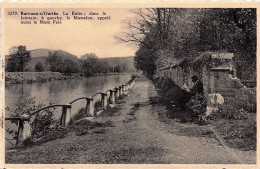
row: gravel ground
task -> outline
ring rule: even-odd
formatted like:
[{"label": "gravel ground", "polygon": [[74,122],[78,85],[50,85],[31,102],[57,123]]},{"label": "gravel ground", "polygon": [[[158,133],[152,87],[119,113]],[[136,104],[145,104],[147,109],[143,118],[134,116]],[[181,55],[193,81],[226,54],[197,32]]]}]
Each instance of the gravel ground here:
[{"label": "gravel ground", "polygon": [[[51,164],[56,163],[61,164],[65,163],[70,164],[227,164],[242,163],[244,164],[255,163],[256,155],[254,151],[240,151],[224,147],[210,132],[205,132],[207,136],[198,136],[198,134],[191,134],[195,132],[193,124],[181,124],[176,121],[159,120],[158,116],[158,112],[164,112],[165,108],[161,105],[151,104],[149,98],[158,96],[152,83],[147,78],[139,78],[136,83],[135,87],[129,93],[129,95],[121,100],[118,105],[119,110],[108,116],[106,115],[95,118],[95,121],[102,122],[113,122],[112,126],[95,128],[86,135],[77,136],[72,132],[65,138],[48,142],[39,146],[35,146],[24,149],[18,149],[6,153],[6,163],[23,163],[27,164],[34,163]],[[199,129],[203,131],[205,127]]]}]

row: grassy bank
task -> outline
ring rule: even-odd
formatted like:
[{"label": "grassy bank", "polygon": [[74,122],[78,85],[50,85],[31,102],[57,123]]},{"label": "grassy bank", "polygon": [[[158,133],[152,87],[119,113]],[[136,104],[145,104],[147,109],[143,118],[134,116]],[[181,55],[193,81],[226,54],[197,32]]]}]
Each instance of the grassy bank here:
[{"label": "grassy bank", "polygon": [[[202,128],[198,126],[206,127],[210,134],[209,126],[218,134],[226,145],[233,148],[246,151],[251,150],[256,150],[256,112],[252,110],[247,109],[241,101],[235,100],[225,100],[224,105],[219,105],[219,110],[208,116],[205,115],[205,109],[201,109],[201,103],[200,103],[192,109],[186,106],[190,103],[188,103],[184,108],[181,104],[182,92],[180,88],[169,78],[157,78],[154,82],[158,89],[158,92],[160,96],[157,100],[151,100],[151,103],[158,103],[162,105],[166,106],[167,111],[158,113],[160,117],[166,121],[168,121],[163,118],[167,117],[166,118],[174,120],[181,124],[193,124],[193,129],[192,133],[201,133],[197,132]],[[197,102],[197,100],[193,100],[193,102]],[[187,131],[181,131],[185,133]],[[194,112],[198,112],[195,114]]]},{"label": "grassy bank", "polygon": [[54,80],[63,80],[76,78],[80,77],[79,74],[74,74],[71,76],[66,76],[58,72],[5,72],[5,81],[6,85],[11,84],[26,83],[43,82]]},{"label": "grassy bank", "polygon": [[[65,80],[69,79],[82,78],[82,74],[78,73],[73,73],[69,76],[63,74],[58,72],[5,72],[5,83],[6,85],[13,84],[26,83],[45,82],[55,80]],[[101,73],[98,73],[93,75],[94,76],[104,76],[117,75],[121,75],[132,74],[130,73],[105,73],[107,74]]]}]

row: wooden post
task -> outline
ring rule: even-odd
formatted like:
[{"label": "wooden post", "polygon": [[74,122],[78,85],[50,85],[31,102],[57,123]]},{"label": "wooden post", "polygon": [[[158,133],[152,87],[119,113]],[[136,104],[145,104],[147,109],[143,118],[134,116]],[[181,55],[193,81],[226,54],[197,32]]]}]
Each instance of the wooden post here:
[{"label": "wooden post", "polygon": [[115,104],[115,92],[112,90],[110,90],[110,98],[111,104]]},{"label": "wooden post", "polygon": [[26,139],[31,137],[31,127],[29,123],[30,118],[29,116],[24,114],[25,115],[22,115],[20,120],[18,122],[18,136],[16,142],[17,140],[16,144],[19,145],[17,144],[22,144],[25,139],[26,141]]},{"label": "wooden post", "polygon": [[71,109],[71,105],[69,104],[65,105],[63,105],[62,108],[61,124],[62,127],[63,125],[66,129],[71,119],[71,111],[68,112],[68,109]]},{"label": "wooden post", "polygon": [[87,104],[86,109],[87,111],[87,115],[92,116],[94,116],[94,111],[93,98],[87,98],[86,101],[87,99]]},{"label": "wooden post", "polygon": [[107,107],[107,94],[105,93],[101,93],[102,98],[101,103],[102,101],[102,107],[105,108]]}]

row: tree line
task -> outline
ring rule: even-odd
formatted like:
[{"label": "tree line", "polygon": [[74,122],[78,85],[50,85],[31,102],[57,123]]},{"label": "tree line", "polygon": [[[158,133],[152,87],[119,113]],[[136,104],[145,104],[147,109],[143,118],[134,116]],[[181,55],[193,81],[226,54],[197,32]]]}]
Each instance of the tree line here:
[{"label": "tree line", "polygon": [[48,57],[42,62],[37,62],[33,69],[28,69],[29,63],[32,58],[29,51],[26,48],[26,46],[18,46],[10,48],[10,55],[7,61],[6,67],[6,71],[12,72],[34,71],[39,72],[48,71],[64,73],[66,75],[70,75],[73,73],[79,73],[85,76],[91,76],[95,74],[116,73],[129,72],[134,71],[129,65],[123,62],[118,61],[117,63],[114,63],[113,60],[105,59],[100,59],[96,54],[92,53],[88,53],[84,55],[79,58],[64,51],[59,51],[49,52]]},{"label": "tree line", "polygon": [[255,79],[256,79],[256,8],[208,8],[195,9],[176,8],[148,8],[146,9],[139,9],[131,11],[137,16],[132,20],[125,21],[128,27],[128,31],[123,33],[115,38],[123,42],[132,43],[138,46],[139,48],[136,53],[135,60],[135,66],[149,76],[151,76],[155,73],[157,69],[163,66],[168,66],[172,60],[182,58],[190,58],[198,56],[200,53],[208,51],[216,52],[218,51],[234,53],[234,59],[236,64],[238,77],[244,79],[249,77]]}]

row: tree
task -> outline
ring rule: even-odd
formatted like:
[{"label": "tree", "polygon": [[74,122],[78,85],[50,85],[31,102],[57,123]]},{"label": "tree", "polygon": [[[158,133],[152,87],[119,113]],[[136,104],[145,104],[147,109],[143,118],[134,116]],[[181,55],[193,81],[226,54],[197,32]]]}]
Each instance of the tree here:
[{"label": "tree", "polygon": [[46,65],[49,65],[49,70],[53,72],[62,72],[63,64],[62,66],[63,61],[63,57],[60,55],[59,55],[58,51],[53,52],[55,53],[50,53],[49,51],[48,56],[45,62],[46,62]]},{"label": "tree", "polygon": [[47,59],[46,60],[46,64],[50,66],[49,67],[50,71],[64,73],[68,75],[72,73],[75,73],[79,71],[78,66],[79,68],[79,62],[78,64],[79,59],[76,56],[64,51],[58,50],[60,51],[56,51],[53,53],[49,53],[49,55]]},{"label": "tree", "polygon": [[77,73],[79,71],[78,67],[79,67],[77,63],[74,61],[67,59],[66,58],[63,62],[63,67],[62,72],[66,74],[64,75],[70,75],[72,73]]},{"label": "tree", "polygon": [[98,60],[98,56],[94,53],[88,53],[81,56],[82,61],[83,60],[92,59]]},{"label": "tree", "polygon": [[[208,8],[198,9],[170,8],[151,8],[147,9],[140,9],[133,11],[136,15],[136,19],[127,21],[126,24],[129,30],[116,38],[123,42],[137,44],[139,48],[136,53],[135,60],[136,68],[142,70],[149,76],[154,74],[155,70],[167,65],[170,65],[173,60],[186,57],[190,58],[198,56],[202,52],[211,51],[215,52],[220,51],[232,52],[234,54],[238,72],[238,77],[243,78],[246,76],[252,76],[252,73],[243,75],[246,72],[256,72],[256,9],[246,8],[236,8],[206,9]],[[253,78],[256,78],[255,73]],[[250,67],[249,71],[246,70]]]},{"label": "tree", "polygon": [[97,67],[99,60],[97,56],[95,55],[97,54],[91,53],[90,54],[86,54],[82,56],[81,55],[81,60],[82,66],[81,64],[82,71],[85,76],[90,76],[94,74],[95,73],[97,73]]},{"label": "tree", "polygon": [[251,72],[256,72],[256,9],[248,8],[236,8],[234,9],[208,9],[204,11],[205,14],[200,26],[200,49],[204,50],[217,51],[221,50],[234,53],[235,58],[234,58],[237,68],[237,76],[241,79],[249,78],[252,79],[256,79],[256,74]]},{"label": "tree", "polygon": [[10,72],[23,72],[26,65],[29,61],[31,58],[30,52],[28,50],[27,52],[26,46],[15,46],[10,49],[10,57],[7,62],[6,70]]},{"label": "tree", "polygon": [[39,62],[36,64],[34,69],[38,72],[43,72],[44,70],[44,66],[42,62]]}]

